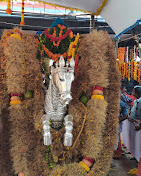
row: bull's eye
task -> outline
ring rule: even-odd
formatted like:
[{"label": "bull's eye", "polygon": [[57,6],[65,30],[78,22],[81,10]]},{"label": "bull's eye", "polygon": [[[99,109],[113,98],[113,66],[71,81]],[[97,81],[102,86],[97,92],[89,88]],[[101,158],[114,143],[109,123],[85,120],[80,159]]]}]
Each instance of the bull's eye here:
[{"label": "bull's eye", "polygon": [[64,80],[65,79],[59,78],[62,83]]}]

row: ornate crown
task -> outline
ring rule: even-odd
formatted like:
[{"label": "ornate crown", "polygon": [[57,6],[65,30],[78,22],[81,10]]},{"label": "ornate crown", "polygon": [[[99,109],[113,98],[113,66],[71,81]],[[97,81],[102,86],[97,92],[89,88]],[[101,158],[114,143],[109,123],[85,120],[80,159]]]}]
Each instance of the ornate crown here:
[{"label": "ornate crown", "polygon": [[64,56],[61,56],[59,61],[56,62],[55,67],[53,65],[51,68],[51,74],[53,75],[57,72],[74,72],[74,68],[75,64],[74,58],[71,58],[70,62],[66,61],[65,63],[65,61],[63,57]]}]

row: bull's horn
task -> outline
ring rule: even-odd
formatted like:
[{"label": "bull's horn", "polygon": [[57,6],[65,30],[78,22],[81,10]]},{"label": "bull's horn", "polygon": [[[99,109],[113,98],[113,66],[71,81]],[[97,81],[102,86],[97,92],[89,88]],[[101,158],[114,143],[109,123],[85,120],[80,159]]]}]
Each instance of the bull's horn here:
[{"label": "bull's horn", "polygon": [[75,64],[74,58],[72,57],[70,61],[70,67],[74,68]]},{"label": "bull's horn", "polygon": [[65,62],[63,56],[61,55],[59,62],[59,66],[62,67],[66,66],[65,65]]}]

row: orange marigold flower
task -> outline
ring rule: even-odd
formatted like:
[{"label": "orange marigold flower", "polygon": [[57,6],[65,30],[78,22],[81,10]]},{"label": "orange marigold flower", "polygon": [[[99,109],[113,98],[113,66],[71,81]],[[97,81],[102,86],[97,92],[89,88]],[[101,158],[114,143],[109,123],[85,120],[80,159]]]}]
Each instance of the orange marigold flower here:
[{"label": "orange marigold flower", "polygon": [[58,27],[61,28],[61,24],[58,24]]},{"label": "orange marigold flower", "polygon": [[73,32],[71,31],[69,35],[72,40],[73,37]]}]

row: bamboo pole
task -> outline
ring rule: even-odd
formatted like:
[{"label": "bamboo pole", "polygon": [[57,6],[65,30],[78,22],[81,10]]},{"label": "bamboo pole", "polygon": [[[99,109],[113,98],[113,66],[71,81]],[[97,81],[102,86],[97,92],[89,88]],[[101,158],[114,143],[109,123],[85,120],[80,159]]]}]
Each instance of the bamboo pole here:
[{"label": "bamboo pole", "polygon": [[92,15],[91,14],[90,25],[90,33],[94,28],[94,22],[95,24],[94,17],[96,16]]}]

